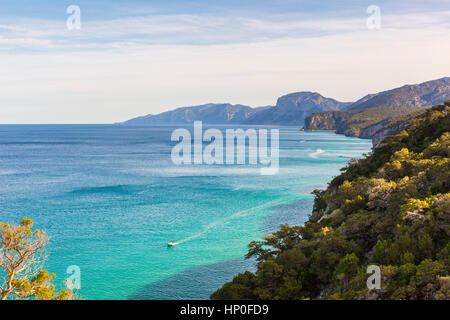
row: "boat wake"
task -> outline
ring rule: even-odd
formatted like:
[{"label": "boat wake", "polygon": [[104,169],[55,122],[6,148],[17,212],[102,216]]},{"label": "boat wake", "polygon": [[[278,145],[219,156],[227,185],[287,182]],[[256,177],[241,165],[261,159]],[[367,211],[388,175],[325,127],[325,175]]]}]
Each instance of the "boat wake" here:
[{"label": "boat wake", "polygon": [[231,220],[239,217],[243,217],[253,213],[258,210],[265,209],[272,206],[283,204],[292,200],[291,196],[290,198],[285,197],[280,199],[270,201],[261,205],[257,206],[237,212],[227,217],[213,222],[205,226],[203,230],[191,236],[176,242],[179,244],[187,242],[195,239],[203,235],[213,228],[220,225],[226,223]]}]

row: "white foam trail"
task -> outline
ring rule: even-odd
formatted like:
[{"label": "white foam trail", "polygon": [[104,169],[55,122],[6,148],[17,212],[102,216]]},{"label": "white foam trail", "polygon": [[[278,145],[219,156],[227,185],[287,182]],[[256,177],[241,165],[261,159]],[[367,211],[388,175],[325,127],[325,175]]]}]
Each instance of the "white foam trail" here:
[{"label": "white foam trail", "polygon": [[195,239],[201,236],[206,233],[212,228],[218,225],[223,224],[237,217],[242,217],[247,215],[251,213],[255,210],[262,209],[275,205],[280,204],[287,201],[287,198],[283,198],[276,200],[270,201],[261,205],[244,210],[235,213],[225,218],[217,220],[218,221],[213,222],[208,225],[200,232],[182,240],[178,241],[177,240],[178,244],[184,243]]},{"label": "white foam trail", "polygon": [[317,149],[316,151],[310,154],[309,153],[309,157],[314,158],[316,158],[321,154],[325,153],[325,151],[321,149]]}]

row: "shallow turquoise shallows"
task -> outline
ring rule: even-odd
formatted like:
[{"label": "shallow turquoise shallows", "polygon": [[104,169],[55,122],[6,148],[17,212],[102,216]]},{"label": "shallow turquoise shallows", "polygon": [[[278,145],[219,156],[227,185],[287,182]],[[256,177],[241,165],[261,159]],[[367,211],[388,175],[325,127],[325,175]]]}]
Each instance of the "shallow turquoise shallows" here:
[{"label": "shallow turquoise shallows", "polygon": [[[312,190],[325,187],[327,182],[350,160],[370,151],[372,141],[346,137],[329,132],[302,132],[293,127],[280,127],[280,172],[275,176],[261,176],[257,167],[245,165],[213,166],[175,166],[169,157],[175,143],[169,140],[174,127],[133,128],[109,125],[1,125],[0,130],[0,221],[15,223],[25,216],[33,219],[37,227],[46,230],[51,237],[50,256],[44,267],[57,275],[56,284],[61,286],[69,266],[76,265],[81,269],[81,295],[87,299],[204,299],[235,274],[254,267],[253,262],[243,259],[249,242],[257,240],[275,230],[282,224],[304,224],[312,210]],[[167,248],[168,241],[181,242],[178,246]]]}]

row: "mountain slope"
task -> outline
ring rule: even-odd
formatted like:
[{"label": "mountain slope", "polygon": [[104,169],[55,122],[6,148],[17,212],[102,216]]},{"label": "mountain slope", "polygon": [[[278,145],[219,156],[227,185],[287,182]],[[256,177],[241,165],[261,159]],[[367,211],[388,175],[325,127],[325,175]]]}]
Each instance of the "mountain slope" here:
[{"label": "mountain slope", "polygon": [[[318,299],[450,299],[450,104],[450,100],[444,105],[435,106],[410,123],[406,131],[388,137],[368,157],[350,162],[340,175],[333,179],[325,191],[316,190],[313,212],[305,226],[282,226],[280,230],[263,240],[250,243],[247,258],[255,257],[258,263],[256,273],[246,272],[238,276],[211,295],[212,299],[279,299],[283,300]],[[368,266],[378,266],[380,271],[380,289],[369,290],[367,286],[368,274]]]},{"label": "mountain slope", "polygon": [[[450,77],[447,77],[430,81],[415,85],[406,85],[402,87],[374,94],[367,95],[353,104],[346,110],[339,111],[333,110],[314,113],[305,118],[305,124],[302,130],[333,130],[337,133],[364,138],[374,138],[373,143],[376,147],[386,135],[391,135],[399,132],[404,129],[407,123],[425,111],[424,107],[435,104],[440,104],[450,98]],[[394,119],[404,119],[401,124]]]},{"label": "mountain slope", "polygon": [[235,123],[241,123],[255,113],[262,109],[254,108],[242,105],[232,105],[227,103],[223,104],[214,104],[210,104],[200,105],[201,106],[183,107],[156,115],[149,115],[132,119],[124,122],[121,124],[128,125],[148,125],[160,123],[165,123],[182,124],[191,123],[197,120],[200,120],[206,123],[214,124]]},{"label": "mountain slope", "polygon": [[[426,111],[425,107],[420,108],[398,107],[375,107],[377,108],[359,109],[354,109],[342,111],[325,111],[312,114],[305,119],[305,123],[303,130],[307,131],[312,130],[332,130],[339,134],[343,134],[347,136],[354,136],[362,138],[370,138],[377,137],[374,141],[374,146],[378,145],[382,136],[391,135],[400,132],[404,127],[392,125],[398,119],[402,119],[405,124],[410,120]],[[382,131],[382,133],[377,132]]]},{"label": "mountain slope", "polygon": [[208,104],[197,106],[180,108],[156,115],[149,115],[132,119],[121,123],[125,125],[150,125],[160,123],[176,123],[180,124],[191,123],[196,120],[212,124],[255,124],[278,125],[303,125],[305,118],[316,112],[332,111],[326,118],[346,119],[350,114],[340,114],[335,111],[350,110],[363,110],[378,107],[405,108],[414,108],[442,103],[450,97],[450,77],[434,80],[415,85],[409,85],[375,94],[369,94],[354,103],[340,102],[331,98],[327,98],[315,92],[302,92],[292,93],[278,98],[276,106],[255,108],[242,105],[232,105],[227,103],[219,104]]},{"label": "mountain slope", "polygon": [[416,107],[436,105],[441,104],[450,98],[450,77],[445,77],[440,79],[430,81],[419,84],[402,86],[402,87],[386,91],[371,95],[368,95],[354,103],[349,109],[364,109],[376,107]]},{"label": "mountain slope", "polygon": [[331,110],[338,110],[346,108],[352,103],[342,103],[330,98],[326,98],[317,93],[307,92],[291,93],[279,98],[275,107],[270,106],[255,108],[241,105],[221,104],[211,104],[189,107],[183,107],[156,115],[149,115],[132,119],[121,123],[125,125],[148,125],[160,123],[191,123],[196,120],[202,121],[209,124],[223,124],[227,123],[236,124],[261,124],[298,125],[302,125],[305,117],[316,111]]},{"label": "mountain slope", "polygon": [[256,113],[247,119],[244,123],[251,124],[268,124],[291,125],[303,125],[305,117],[315,112],[326,110],[341,110],[349,107],[352,103],[345,103],[329,98],[324,97],[318,93],[312,92],[299,92],[297,93],[292,93],[278,98],[276,106]]}]

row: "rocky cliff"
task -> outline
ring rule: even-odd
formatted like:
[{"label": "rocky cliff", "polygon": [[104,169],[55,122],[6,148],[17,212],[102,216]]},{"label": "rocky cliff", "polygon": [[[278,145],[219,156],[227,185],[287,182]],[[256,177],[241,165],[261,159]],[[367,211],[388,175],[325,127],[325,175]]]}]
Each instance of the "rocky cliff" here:
[{"label": "rocky cliff", "polygon": [[331,98],[327,98],[315,92],[299,92],[286,95],[278,98],[276,106],[257,113],[247,119],[244,123],[253,124],[268,124],[291,125],[303,125],[304,119],[312,113],[327,110],[342,110],[350,106],[351,103],[340,102]]},{"label": "rocky cliff", "polygon": [[450,98],[450,77],[446,77],[435,80],[429,81],[423,83],[411,85],[406,85],[401,87],[371,95],[368,95],[354,103],[350,108],[353,109],[364,109],[376,107],[407,107],[411,108],[441,104]]},{"label": "rocky cliff", "polygon": [[305,124],[302,130],[334,130],[336,133],[363,138],[374,138],[373,143],[376,147],[385,136],[396,133],[405,128],[411,119],[424,112],[427,108],[409,108],[379,107],[381,108],[356,109],[341,111],[328,111],[315,113],[305,119]]},{"label": "rocky cliff", "polygon": [[265,108],[252,108],[248,106],[240,105],[233,105],[228,103],[218,104],[214,104],[210,104],[200,105],[201,106],[183,107],[156,115],[148,115],[136,118],[126,121],[120,124],[127,125],[149,125],[161,123],[184,124],[193,122],[197,120],[203,121],[206,123],[214,124],[235,123],[242,123],[251,116]]},{"label": "rocky cliff", "polygon": [[[179,108],[156,115],[148,115],[132,119],[121,123],[127,125],[151,125],[161,123],[191,123],[196,120],[211,124],[256,124],[301,126],[305,124],[305,130],[334,130],[350,135],[371,137],[374,130],[382,125],[381,121],[391,118],[391,113],[398,113],[391,109],[400,109],[399,114],[403,115],[404,110],[413,111],[420,107],[443,103],[446,99],[450,99],[450,77],[447,77],[414,85],[409,85],[375,94],[368,94],[354,103],[338,101],[334,99],[325,97],[316,92],[298,92],[285,95],[279,98],[275,106],[255,108],[243,105],[233,105],[228,103],[214,104],[213,103],[197,106]],[[387,118],[376,115],[377,121],[366,121],[366,119],[353,119],[350,127],[348,120],[364,110],[370,110],[369,113],[377,112],[375,108],[380,107],[391,107]]]}]

